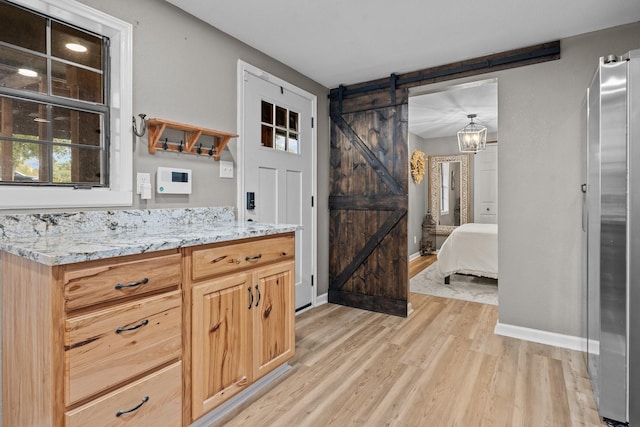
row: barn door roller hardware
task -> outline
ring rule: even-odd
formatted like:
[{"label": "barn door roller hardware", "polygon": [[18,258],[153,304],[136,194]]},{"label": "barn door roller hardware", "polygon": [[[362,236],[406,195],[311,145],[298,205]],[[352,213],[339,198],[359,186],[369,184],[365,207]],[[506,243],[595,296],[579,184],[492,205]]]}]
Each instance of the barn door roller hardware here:
[{"label": "barn door roller hardware", "polygon": [[342,100],[347,97],[390,88],[402,86],[411,87],[429,83],[433,80],[445,80],[461,74],[479,74],[497,70],[509,68],[557,59],[560,57],[560,41],[555,41],[542,44],[514,50],[446,65],[398,75],[392,74],[389,79],[374,80],[370,84],[358,85],[352,88],[348,88],[342,85],[331,91],[330,98]]}]

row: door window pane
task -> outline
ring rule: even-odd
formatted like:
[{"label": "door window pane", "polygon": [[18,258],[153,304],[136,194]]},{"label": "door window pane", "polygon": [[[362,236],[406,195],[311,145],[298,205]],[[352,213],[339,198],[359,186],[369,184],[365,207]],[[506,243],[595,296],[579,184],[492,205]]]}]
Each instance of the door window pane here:
[{"label": "door window pane", "polygon": [[286,109],[282,107],[276,106],[276,126],[281,127],[286,127],[287,125],[287,111]]},{"label": "door window pane", "polygon": [[261,103],[261,146],[271,148],[284,152],[299,154],[300,152],[299,113],[289,110],[284,107],[272,104],[263,100]]},{"label": "door window pane", "polygon": [[289,135],[287,147],[287,151],[289,152],[298,154],[299,153],[298,148],[298,134],[290,133]]},{"label": "door window pane", "polygon": [[286,150],[286,142],[287,136],[285,131],[278,129],[276,130],[275,147],[273,147],[277,150],[284,151]]},{"label": "door window pane", "polygon": [[298,130],[298,113],[291,111],[289,113],[289,130],[292,131],[297,132]]},{"label": "door window pane", "polygon": [[273,147],[273,128],[269,126],[266,125],[262,125],[262,138],[261,145],[265,147]]},{"label": "door window pane", "polygon": [[265,101],[262,101],[261,110],[261,117],[262,122],[269,124],[273,124],[273,104],[269,103]]}]

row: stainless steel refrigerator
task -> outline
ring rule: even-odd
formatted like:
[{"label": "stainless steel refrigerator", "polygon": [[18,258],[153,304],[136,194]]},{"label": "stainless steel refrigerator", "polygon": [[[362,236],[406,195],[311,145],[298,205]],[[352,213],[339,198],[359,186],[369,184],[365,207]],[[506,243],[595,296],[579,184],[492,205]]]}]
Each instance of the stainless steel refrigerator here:
[{"label": "stainless steel refrigerator", "polygon": [[584,253],[587,294],[587,356],[589,375],[600,415],[604,418],[640,427],[640,108],[640,50],[635,50],[621,56],[612,55],[601,59],[587,94],[587,116],[586,183],[583,187],[584,197],[583,229],[586,235]]}]

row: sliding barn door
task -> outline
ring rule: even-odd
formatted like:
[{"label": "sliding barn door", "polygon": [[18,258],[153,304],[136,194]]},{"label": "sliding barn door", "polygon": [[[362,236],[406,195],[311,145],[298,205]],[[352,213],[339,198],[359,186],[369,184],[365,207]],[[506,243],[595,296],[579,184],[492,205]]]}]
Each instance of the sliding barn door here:
[{"label": "sliding barn door", "polygon": [[330,208],[329,302],[403,316],[407,315],[408,297],[407,222],[408,194],[408,144],[407,140],[408,88],[553,60],[560,59],[560,41],[547,43],[398,75],[392,74],[387,78],[331,89],[330,97],[331,135]]},{"label": "sliding barn door", "polygon": [[407,207],[408,203],[407,104],[355,112],[343,113],[336,102],[331,109],[330,209],[329,302],[407,317],[408,291]]}]

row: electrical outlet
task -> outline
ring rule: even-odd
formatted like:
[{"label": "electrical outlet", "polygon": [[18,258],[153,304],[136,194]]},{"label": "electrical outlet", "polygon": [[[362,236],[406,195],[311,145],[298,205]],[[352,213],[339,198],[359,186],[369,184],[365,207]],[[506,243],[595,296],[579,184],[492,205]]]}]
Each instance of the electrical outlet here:
[{"label": "electrical outlet", "polygon": [[227,161],[221,161],[219,162],[220,172],[220,177],[223,178],[233,178],[233,162]]},{"label": "electrical outlet", "polygon": [[136,194],[141,194],[142,192],[142,188],[143,184],[151,184],[150,173],[137,173]]}]

